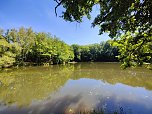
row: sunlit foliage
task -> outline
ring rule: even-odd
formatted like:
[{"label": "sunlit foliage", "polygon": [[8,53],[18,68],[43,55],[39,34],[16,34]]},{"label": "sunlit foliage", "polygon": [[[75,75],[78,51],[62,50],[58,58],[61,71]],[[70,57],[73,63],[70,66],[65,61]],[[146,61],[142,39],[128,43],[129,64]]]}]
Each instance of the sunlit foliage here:
[{"label": "sunlit foliage", "polygon": [[[91,13],[94,6],[96,6],[99,11],[92,24],[93,27],[97,26],[101,29],[99,29],[99,34],[101,34],[105,32],[109,33],[109,36],[114,39],[115,39],[115,46],[116,46],[120,49],[120,53],[119,58],[121,60],[123,68],[133,66],[140,66],[145,62],[152,63],[152,50],[151,46],[152,38],[152,0],[55,0],[57,4],[55,8],[56,13],[57,15],[57,7],[62,6],[64,9],[61,16],[64,20],[72,22],[74,21],[81,22],[83,21],[83,17],[86,16],[89,20],[91,17]],[[116,41],[117,38],[118,41]]]},{"label": "sunlit foliage", "polygon": [[44,63],[53,64],[58,64],[68,62],[74,58],[74,55],[71,47],[65,43],[54,36],[54,37],[49,34],[43,33],[41,32],[37,33],[32,30],[32,28],[26,28],[22,27],[18,30],[14,29],[7,30],[4,34],[3,30],[1,30],[0,39],[0,67],[9,67],[15,65],[35,64],[39,64],[40,65]]}]

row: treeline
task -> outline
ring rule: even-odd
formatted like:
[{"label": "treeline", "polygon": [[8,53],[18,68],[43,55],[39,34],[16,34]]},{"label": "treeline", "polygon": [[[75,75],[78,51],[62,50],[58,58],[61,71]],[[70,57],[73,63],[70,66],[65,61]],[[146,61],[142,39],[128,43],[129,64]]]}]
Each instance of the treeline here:
[{"label": "treeline", "polygon": [[109,44],[111,44],[110,40],[106,42],[102,42],[99,44],[94,44],[82,46],[75,44],[74,43],[71,47],[73,48],[74,54],[74,61],[81,62],[93,61],[98,62],[115,62],[119,60],[117,59],[118,53],[118,48],[110,46],[112,45]]},{"label": "treeline", "polygon": [[18,30],[14,29],[8,30],[4,34],[3,30],[1,30],[0,35],[0,66],[3,67],[7,67],[15,65],[23,65],[26,63],[32,63],[37,64],[39,65],[43,63],[58,64],[70,61],[71,60],[73,60],[74,56],[73,52],[71,47],[65,43],[54,36],[41,32],[36,33],[30,28],[27,29],[22,27]]},{"label": "treeline", "polygon": [[85,61],[117,61],[118,49],[115,47],[110,46],[110,41],[104,42],[99,43],[101,44],[95,44],[83,46],[78,45],[74,44],[71,46],[60,40],[55,36],[53,36],[48,33],[39,32],[35,32],[30,28],[26,28],[22,27],[19,29],[10,29],[5,32],[1,28],[0,33],[0,67],[9,67],[18,65],[22,65],[31,64],[40,65],[45,63],[50,64],[60,64],[65,63],[71,61],[81,62]]}]

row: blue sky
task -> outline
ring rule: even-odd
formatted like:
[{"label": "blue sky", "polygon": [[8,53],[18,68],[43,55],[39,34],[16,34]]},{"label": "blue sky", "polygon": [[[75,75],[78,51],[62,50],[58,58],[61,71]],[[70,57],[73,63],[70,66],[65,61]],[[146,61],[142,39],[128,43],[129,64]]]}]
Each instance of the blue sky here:
[{"label": "blue sky", "polygon": [[[99,27],[91,28],[91,24],[92,20],[87,20],[89,19],[84,18],[84,21],[80,24],[75,22],[73,23],[64,21],[61,17],[56,17],[54,12],[54,8],[57,4],[52,0],[1,0],[0,5],[0,28],[6,29],[13,28],[20,28],[21,26],[28,27],[32,27],[34,31],[41,32],[48,32],[58,37],[62,40],[69,44],[78,44],[83,45],[95,43],[100,43],[101,41],[105,41],[110,38],[106,35],[108,34],[98,35],[98,33]],[[96,16],[98,12],[98,8],[96,7],[95,7],[92,13],[92,17]],[[58,15],[60,15],[63,9],[61,7],[57,9]]]}]

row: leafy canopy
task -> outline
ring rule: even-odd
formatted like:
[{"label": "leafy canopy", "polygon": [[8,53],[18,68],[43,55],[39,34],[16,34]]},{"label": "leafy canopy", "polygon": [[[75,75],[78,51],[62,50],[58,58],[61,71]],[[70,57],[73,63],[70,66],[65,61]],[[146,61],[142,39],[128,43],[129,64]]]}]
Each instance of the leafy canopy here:
[{"label": "leafy canopy", "polygon": [[33,31],[32,28],[26,28],[22,27],[18,29],[9,29],[5,32],[4,30],[0,29],[0,68],[6,67],[10,67],[18,65],[26,65],[38,64],[36,65],[45,64],[61,64],[73,60],[74,56],[74,54],[71,47],[67,44],[56,37],[51,36],[48,32],[48,34],[42,32],[38,32],[38,33]]},{"label": "leafy canopy", "polygon": [[89,20],[91,17],[90,13],[92,12],[93,6],[97,5],[98,7],[99,5],[99,14],[97,15],[92,23],[92,27],[98,26],[100,27],[99,34],[101,34],[105,32],[108,32],[110,37],[114,39],[115,41],[114,45],[118,47],[120,50],[120,54],[119,58],[122,62],[125,67],[142,65],[144,63],[142,62],[147,62],[152,63],[152,48],[151,50],[152,34],[152,1],[150,0],[54,0],[57,2],[57,6],[55,8],[55,12],[57,9],[57,7],[62,6],[65,10],[63,11],[61,16],[64,20],[72,22],[74,21],[81,22],[83,21],[83,17],[86,16]]}]

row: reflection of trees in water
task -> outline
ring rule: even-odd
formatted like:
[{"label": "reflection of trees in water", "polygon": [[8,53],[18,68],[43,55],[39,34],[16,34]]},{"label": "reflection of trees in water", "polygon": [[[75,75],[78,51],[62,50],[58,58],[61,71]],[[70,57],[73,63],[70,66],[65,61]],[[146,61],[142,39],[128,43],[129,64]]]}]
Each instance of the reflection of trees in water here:
[{"label": "reflection of trees in water", "polygon": [[66,66],[62,66],[56,65],[57,66],[43,67],[38,67],[24,68],[13,71],[5,72],[1,73],[0,80],[1,81],[0,88],[0,101],[4,101],[6,104],[10,104],[15,102],[19,105],[23,105],[31,103],[33,100],[44,99],[64,85],[71,75],[73,68],[71,65]]},{"label": "reflection of trees in water", "polygon": [[73,79],[88,78],[92,79],[101,80],[105,81],[111,84],[121,83],[124,84],[136,87],[144,87],[149,90],[152,90],[152,71],[149,70],[145,68],[133,68],[135,69],[129,68],[125,70],[120,69],[120,64],[116,63],[115,64],[107,63],[83,63],[81,64],[75,64],[75,68],[74,72],[72,76]]},{"label": "reflection of trees in water", "polygon": [[[54,98],[53,96],[47,97],[52,93],[59,90],[63,86],[64,86],[68,79],[73,79],[88,78],[105,81],[111,84],[121,83],[133,86],[139,86],[147,88],[152,89],[152,86],[150,82],[152,82],[151,72],[147,70],[138,69],[134,69],[120,70],[119,66],[118,64],[96,63],[86,63],[80,64],[82,63],[73,65],[56,65],[48,67],[36,67],[22,68],[14,71],[2,72],[0,78],[1,82],[0,87],[0,100],[6,101],[6,109],[0,112],[1,113],[10,114],[8,113],[15,114],[25,114],[29,113],[34,114],[51,114],[49,113],[59,114],[62,112],[70,113],[82,111],[92,109],[89,107],[92,103],[86,103],[82,97],[87,97],[82,94],[77,94],[73,96],[68,93],[62,96]],[[132,102],[129,102],[125,99],[122,100],[118,107],[114,107],[117,102],[115,96],[113,96],[105,100],[103,99],[95,104],[94,108],[98,110],[98,108],[104,108],[103,106],[107,105],[105,111],[110,111],[110,104],[116,109],[111,111],[122,111],[127,112],[128,110],[127,105],[131,105],[133,109],[134,108],[138,108],[150,112],[150,108],[149,110],[141,104]],[[13,104],[15,101],[17,104],[7,108],[8,103]],[[43,100],[44,101],[33,101],[36,100]],[[24,106],[19,108],[18,106]],[[69,89],[68,91],[72,93]],[[78,90],[73,90],[74,92]],[[31,105],[25,106],[27,104]]]}]

